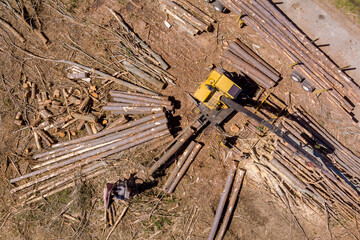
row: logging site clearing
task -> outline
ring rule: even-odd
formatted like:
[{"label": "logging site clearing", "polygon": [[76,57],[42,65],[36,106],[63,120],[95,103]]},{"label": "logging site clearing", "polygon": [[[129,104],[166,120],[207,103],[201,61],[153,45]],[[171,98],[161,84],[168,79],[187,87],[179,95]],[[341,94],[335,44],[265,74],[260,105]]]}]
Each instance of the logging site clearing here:
[{"label": "logging site clearing", "polygon": [[0,239],[210,239],[360,239],[360,89],[360,52],[359,1],[292,0],[279,2],[268,0],[51,0],[0,0],[0,197]]}]

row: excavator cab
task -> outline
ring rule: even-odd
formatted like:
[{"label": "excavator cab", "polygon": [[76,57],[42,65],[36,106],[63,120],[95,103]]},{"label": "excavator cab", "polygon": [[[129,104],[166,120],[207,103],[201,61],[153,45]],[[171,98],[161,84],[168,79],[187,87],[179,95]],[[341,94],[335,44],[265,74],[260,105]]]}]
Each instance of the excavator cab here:
[{"label": "excavator cab", "polygon": [[223,96],[232,99],[236,99],[242,91],[241,87],[240,87],[229,78],[225,75],[224,71],[220,69],[221,70],[213,70],[208,77],[198,88],[194,94],[194,96],[198,101],[202,103],[206,106],[211,110],[216,110],[225,109],[229,108],[219,99]]},{"label": "excavator cab", "polygon": [[198,101],[198,107],[202,113],[204,118],[212,123],[216,126],[218,126],[234,111],[231,109],[225,104],[221,100],[221,98],[236,99],[242,91],[242,88],[238,86],[235,82],[230,79],[222,69],[216,69],[218,70],[213,70],[205,81],[203,81],[194,94],[194,98]]}]

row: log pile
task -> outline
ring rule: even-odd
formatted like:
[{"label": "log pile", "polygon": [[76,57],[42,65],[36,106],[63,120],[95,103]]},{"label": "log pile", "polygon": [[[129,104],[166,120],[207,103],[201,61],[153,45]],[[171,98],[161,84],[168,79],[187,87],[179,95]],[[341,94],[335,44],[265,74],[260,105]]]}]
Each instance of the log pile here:
[{"label": "log pile", "polygon": [[287,57],[295,70],[303,75],[309,83],[319,90],[329,89],[324,95],[336,107],[345,111],[349,117],[356,121],[360,119],[360,87],[348,76],[328,57],[299,29],[279,10],[268,0],[220,0],[224,5],[233,12],[241,17],[247,25],[258,31],[261,37],[265,40],[278,51]]},{"label": "log pile", "polygon": [[[209,235],[208,240],[214,240],[217,232],[218,232],[216,239],[219,240],[223,239],[226,229],[234,210],[235,210],[237,199],[241,188],[245,173],[245,171],[238,168],[238,161],[234,160],[231,164],[225,186],[219,202],[211,229]],[[227,203],[227,209],[223,217],[223,214],[226,203]],[[221,219],[222,221],[221,226],[220,223]],[[231,195],[229,194],[231,190]]]},{"label": "log pile", "polygon": [[149,95],[137,93],[132,93],[117,91],[110,91],[110,94],[113,98],[113,102],[108,102],[102,109],[106,111],[110,111],[114,114],[130,115],[131,114],[147,114],[159,112],[164,112],[164,110],[173,110],[173,105],[169,98],[165,96],[159,96]]},{"label": "log pile", "polygon": [[303,146],[306,151],[321,162],[329,171],[330,175],[320,171],[316,168],[305,158],[297,153],[297,151],[287,144],[280,140],[276,141],[275,146],[276,150],[272,154],[273,158],[269,161],[261,161],[285,181],[291,188],[300,193],[303,197],[317,202],[321,208],[327,208],[334,217],[340,215],[347,218],[352,218],[359,214],[360,206],[359,200],[360,166],[359,157],[346,148],[323,128],[308,114],[300,107],[295,110],[290,119],[284,119],[281,124],[287,135],[291,137],[294,141]]},{"label": "log pile", "polygon": [[164,191],[168,193],[172,193],[175,189],[181,179],[185,174],[190,165],[200,150],[202,146],[200,143],[195,143],[197,142],[192,141],[185,150],[179,159],[172,172],[168,178],[163,188]]},{"label": "log pile", "polygon": [[74,186],[74,180],[76,175],[81,176],[83,181],[103,174],[105,171],[103,163],[98,161],[112,155],[166,135],[170,134],[167,124],[167,120],[164,113],[160,112],[127,123],[103,130],[95,134],[59,143],[53,145],[51,150],[34,155],[32,158],[36,160],[36,164],[32,168],[32,172],[24,174],[16,178],[11,179],[9,183],[16,183],[21,181],[21,184],[11,190],[12,193],[21,192],[21,199],[25,198],[25,203],[30,203],[34,202],[70,187]]},{"label": "log pile", "polygon": [[238,39],[235,39],[228,47],[226,51],[223,54],[222,58],[224,62],[226,62],[238,70],[247,75],[263,87],[267,89],[272,88],[280,79],[280,73],[278,72],[259,56],[254,52],[250,48],[244,44]]},{"label": "log pile", "polygon": [[198,8],[189,2],[185,0],[178,0],[174,1],[166,0],[160,0],[161,7],[164,12],[172,17],[178,23],[179,27],[192,35],[199,34],[206,31],[211,31],[213,28],[212,24],[216,21],[210,17]]}]

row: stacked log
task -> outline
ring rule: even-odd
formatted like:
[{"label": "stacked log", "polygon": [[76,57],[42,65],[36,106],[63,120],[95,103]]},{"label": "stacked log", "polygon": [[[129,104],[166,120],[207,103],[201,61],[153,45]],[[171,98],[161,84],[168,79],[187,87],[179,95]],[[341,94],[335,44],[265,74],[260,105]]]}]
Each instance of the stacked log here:
[{"label": "stacked log", "polygon": [[280,73],[278,72],[259,56],[248,47],[244,44],[238,39],[234,39],[236,40],[230,44],[227,49],[223,54],[223,60],[243,73],[247,75],[252,79],[265,88],[269,89],[275,85],[280,79]]},{"label": "stacked log", "polygon": [[193,35],[199,34],[206,31],[211,31],[213,27],[212,25],[215,21],[205,13],[189,2],[185,0],[169,1],[171,0],[161,0],[161,7],[165,13],[171,16],[179,23],[181,28]]},{"label": "stacked log", "polygon": [[323,95],[335,106],[345,111],[349,117],[356,122],[360,117],[360,87],[348,76],[328,57],[299,29],[268,0],[220,0],[228,9],[241,16],[245,23],[254,29],[273,47],[278,51],[286,56],[292,63],[296,64],[293,68],[304,76],[311,85],[320,90],[325,89],[331,89]]},{"label": "stacked log", "polygon": [[26,202],[31,203],[53,194],[66,188],[74,186],[74,179],[76,174],[80,175],[85,180],[95,177],[105,172],[102,162],[96,162],[99,160],[163,136],[170,134],[167,125],[167,120],[164,113],[160,112],[111,128],[104,130],[92,135],[56,144],[53,145],[51,150],[33,156],[37,163],[33,168],[33,171],[16,178],[10,180],[10,183],[15,183],[27,179],[31,181],[24,182],[10,191],[13,193],[21,191],[22,195],[26,196]]},{"label": "stacked log", "polygon": [[281,124],[287,135],[303,146],[306,151],[325,165],[332,177],[323,173],[316,168],[305,158],[297,153],[296,149],[287,144],[282,141],[278,140],[275,145],[275,150],[272,154],[273,159],[262,162],[275,172],[293,189],[300,193],[305,197],[309,197],[313,201],[317,201],[320,206],[326,204],[333,215],[341,215],[348,218],[351,218],[359,214],[360,207],[359,202],[359,195],[360,191],[359,184],[360,164],[356,155],[346,148],[323,128],[309,115],[301,108],[297,108],[291,119],[284,119]]},{"label": "stacked log", "polygon": [[175,166],[175,167],[165,184],[163,188],[167,193],[172,193],[186,172],[188,168],[200,150],[202,146],[200,143],[195,143],[193,140],[185,150]]},{"label": "stacked log", "polygon": [[159,112],[164,112],[164,110],[173,110],[173,105],[169,98],[165,96],[159,96],[143,94],[138,93],[134,93],[115,91],[110,91],[110,94],[113,98],[113,102],[108,102],[103,108],[104,111],[112,111],[112,113],[117,114],[129,115],[130,114],[149,114]]}]

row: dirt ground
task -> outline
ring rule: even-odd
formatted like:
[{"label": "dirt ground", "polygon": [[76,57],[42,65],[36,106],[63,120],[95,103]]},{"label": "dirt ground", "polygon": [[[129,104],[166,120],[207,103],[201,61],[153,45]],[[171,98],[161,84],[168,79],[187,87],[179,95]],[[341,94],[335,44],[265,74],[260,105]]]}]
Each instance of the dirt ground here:
[{"label": "dirt ground", "polygon": [[[238,38],[257,52],[282,74],[283,78],[277,87],[270,91],[290,106],[300,104],[347,147],[360,155],[359,128],[326,102],[321,95],[317,97],[304,91],[288,77],[291,71],[288,62],[265,42],[250,27],[240,28],[234,14],[218,14],[211,6],[199,0],[190,1],[217,20],[214,31],[192,36],[179,30],[160,9],[158,1],[134,0],[103,1],[99,0],[66,0],[67,9],[81,20],[68,19],[47,5],[57,1],[45,1],[38,12],[43,31],[52,43],[46,47],[39,40],[8,12],[1,10],[0,17],[11,20],[14,26],[24,32],[29,41],[19,46],[39,55],[59,59],[75,60],[95,68],[105,68],[79,52],[64,47],[64,42],[70,42],[68,35],[86,52],[110,64],[111,60],[106,47],[117,40],[111,35],[99,35],[93,24],[108,27],[120,28],[105,7],[110,7],[121,14],[134,31],[171,65],[169,72],[177,78],[176,86],[170,85],[160,93],[173,97],[180,103],[173,115],[182,127],[186,127],[196,116],[195,106],[185,93],[193,93],[209,72],[209,65],[221,66],[230,71],[234,70],[221,63],[221,53],[234,38]],[[59,193],[36,204],[28,206],[19,206],[16,197],[10,194],[11,185],[8,180],[29,170],[30,158],[24,151],[29,146],[33,146],[33,140],[29,131],[13,124],[15,113],[26,108],[31,116],[32,109],[23,101],[22,74],[39,84],[40,88],[47,88],[49,83],[59,89],[77,85],[63,77],[65,65],[34,59],[16,48],[11,42],[14,38],[2,28],[0,49],[1,81],[0,126],[1,177],[0,192],[0,239],[105,239],[109,229],[104,227],[104,220],[102,196],[105,183],[115,181],[120,177],[127,177],[130,173],[144,170],[156,154],[161,150],[161,146],[144,155],[141,150],[151,148],[152,143],[125,152],[112,158],[122,163],[116,168],[109,170],[105,175],[84,183],[77,183],[76,187]],[[227,152],[220,144],[220,136],[213,127],[209,127],[196,140],[205,144],[173,195],[166,195],[160,189],[166,177],[160,178],[158,183],[133,199],[129,210],[112,235],[112,239],[207,239],[225,181],[228,167],[224,160]],[[325,212],[308,207],[298,198],[295,205],[288,205],[282,202],[268,189],[249,159],[241,163],[243,168],[248,169],[235,211],[224,239],[359,239],[360,235],[358,223],[354,221],[328,218]],[[239,148],[246,151],[256,143],[259,149],[268,149],[274,137],[270,134],[262,139],[242,128],[245,118],[238,114],[225,125],[226,130],[235,124],[241,127],[242,143]],[[76,220],[70,220],[60,216],[65,207]],[[167,28],[164,23],[166,19],[174,26]],[[108,89],[122,89],[113,83]]]}]

